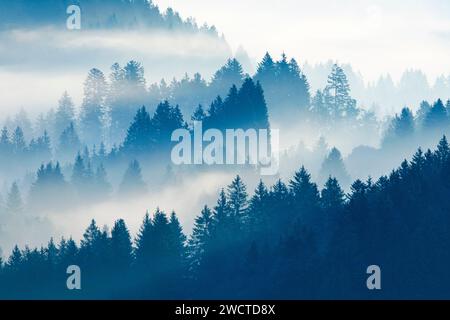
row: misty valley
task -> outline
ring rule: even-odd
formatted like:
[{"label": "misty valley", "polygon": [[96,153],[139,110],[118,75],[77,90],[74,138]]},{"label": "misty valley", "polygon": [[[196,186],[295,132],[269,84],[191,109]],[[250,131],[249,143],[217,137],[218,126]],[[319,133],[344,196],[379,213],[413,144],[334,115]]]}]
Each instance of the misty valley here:
[{"label": "misty valley", "polygon": [[[311,57],[322,59],[323,50],[309,51],[317,41],[301,42],[305,57],[296,53],[293,39],[285,40],[286,52],[264,37],[264,49],[250,53],[219,32],[214,25],[198,24],[194,18],[184,18],[171,7],[164,11],[153,1],[109,0],[76,0],[81,21],[76,31],[66,27],[66,0],[44,0],[37,6],[30,0],[0,1],[0,41],[8,50],[0,50],[0,111],[0,299],[144,299],[155,300],[274,299],[448,299],[450,247],[450,74],[445,65],[439,66],[432,84],[421,70],[401,70],[398,82],[380,71],[376,81],[366,81],[353,64],[339,61],[312,62]],[[182,304],[177,312],[184,315],[196,314],[206,316],[212,309]],[[384,57],[375,52],[363,64],[382,63]],[[326,55],[333,58],[336,48],[346,47],[345,43],[330,45]],[[378,15],[371,14],[370,36],[376,31]]]}]

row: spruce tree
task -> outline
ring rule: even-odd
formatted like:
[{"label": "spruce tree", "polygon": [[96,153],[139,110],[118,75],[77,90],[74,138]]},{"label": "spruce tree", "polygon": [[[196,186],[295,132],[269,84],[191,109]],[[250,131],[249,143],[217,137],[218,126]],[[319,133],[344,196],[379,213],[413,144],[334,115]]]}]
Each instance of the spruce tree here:
[{"label": "spruce tree", "polygon": [[322,163],[319,175],[319,180],[322,184],[326,182],[330,176],[337,178],[341,185],[345,187],[349,186],[351,180],[349,175],[345,167],[340,151],[336,148],[332,148],[330,152],[327,156]]},{"label": "spruce tree", "polygon": [[208,248],[207,247],[210,240],[213,224],[213,216],[211,211],[206,205],[202,210],[200,215],[195,218],[193,230],[190,238],[188,242],[188,251],[189,269],[191,273],[194,277],[198,277],[198,272]]},{"label": "spruce tree", "polygon": [[7,198],[6,207],[7,213],[12,214],[18,214],[22,212],[23,210],[23,203],[22,199],[17,182],[14,182],[12,185]]},{"label": "spruce tree", "polygon": [[75,122],[75,117],[74,104],[71,97],[69,96],[67,92],[64,92],[59,102],[57,110],[55,114],[54,133],[58,137],[62,134],[65,129]]},{"label": "spruce tree", "polygon": [[26,144],[23,132],[21,128],[17,127],[14,132],[11,141],[12,149],[15,155],[22,155],[26,148]]},{"label": "spruce tree", "polygon": [[138,160],[134,160],[130,162],[130,163],[124,175],[121,183],[119,189],[119,194],[126,196],[139,195],[145,193],[147,190],[147,186],[143,180],[140,166]]},{"label": "spruce tree", "polygon": [[150,117],[144,106],[137,111],[133,121],[128,129],[127,134],[125,140],[123,144],[123,151],[130,155],[135,154],[139,154],[145,152],[149,152],[152,148],[154,146],[154,142],[153,138],[154,130]]},{"label": "spruce tree", "polygon": [[127,227],[123,219],[118,219],[114,224],[114,226],[111,231],[111,245],[113,261],[115,269],[120,270],[119,272],[127,271],[131,265],[132,261],[132,246],[131,237]]},{"label": "spruce tree", "polygon": [[105,98],[107,91],[107,85],[104,74],[98,69],[95,68],[90,70],[84,85],[84,96],[80,116],[80,127],[85,143],[96,144],[102,142],[104,120],[105,104]]}]

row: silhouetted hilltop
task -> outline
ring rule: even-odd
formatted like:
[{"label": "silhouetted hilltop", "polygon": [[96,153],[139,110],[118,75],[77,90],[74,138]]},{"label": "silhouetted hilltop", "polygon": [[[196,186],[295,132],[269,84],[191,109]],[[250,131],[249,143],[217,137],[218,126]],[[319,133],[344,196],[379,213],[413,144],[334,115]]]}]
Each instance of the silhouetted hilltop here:
[{"label": "silhouetted hilltop", "polygon": [[180,17],[178,13],[169,8],[163,14],[159,9],[151,0],[46,0],[39,1],[31,0],[23,0],[5,1],[0,1],[0,29],[23,28],[50,26],[61,28],[65,28],[67,19],[69,15],[66,11],[70,5],[78,5],[81,10],[82,29],[107,29],[111,28],[130,29],[143,29],[147,28],[185,31],[190,32],[200,32],[217,35],[216,28],[205,25],[199,27],[192,18],[184,20]]}]

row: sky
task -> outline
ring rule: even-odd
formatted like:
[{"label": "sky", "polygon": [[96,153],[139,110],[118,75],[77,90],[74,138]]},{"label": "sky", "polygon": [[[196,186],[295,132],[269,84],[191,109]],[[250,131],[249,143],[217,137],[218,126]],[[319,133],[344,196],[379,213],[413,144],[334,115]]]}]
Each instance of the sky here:
[{"label": "sky", "polygon": [[300,62],[318,63],[330,59],[345,63],[350,63],[363,74],[366,81],[372,81],[388,71],[397,81],[406,68],[423,69],[431,82],[437,75],[450,73],[450,0],[399,0],[393,1],[379,0],[280,0],[153,0],[163,10],[170,6],[179,11],[182,17],[194,16],[198,23],[214,24],[235,50],[241,44],[253,59],[259,60],[267,50],[277,56],[284,51],[287,55],[296,57]]}]

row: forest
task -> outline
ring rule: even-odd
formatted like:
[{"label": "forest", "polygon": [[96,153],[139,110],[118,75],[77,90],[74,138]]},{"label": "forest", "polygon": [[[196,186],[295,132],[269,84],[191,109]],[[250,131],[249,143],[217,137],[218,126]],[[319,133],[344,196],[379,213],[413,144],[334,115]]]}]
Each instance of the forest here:
[{"label": "forest", "polygon": [[[449,236],[450,148],[446,138],[450,131],[450,97],[423,102],[418,106],[404,107],[400,112],[382,120],[371,111],[360,106],[352,94],[346,73],[339,64],[334,64],[323,88],[312,94],[307,77],[294,58],[290,59],[284,54],[276,61],[267,53],[260,62],[254,75],[246,74],[237,58],[231,58],[206,82],[199,73],[179,80],[147,84],[142,63],[133,60],[123,65],[113,64],[109,75],[94,67],[86,77],[82,104],[78,109],[67,91],[63,93],[56,107],[30,121],[25,111],[6,119],[0,135],[0,172],[4,183],[0,208],[0,233],[9,234],[8,245],[0,261],[0,299],[39,299],[234,299],[445,298],[450,281],[447,270]],[[197,212],[187,233],[176,212],[158,209],[128,214],[144,215],[138,233],[131,232],[125,219],[118,219],[109,227],[102,227],[93,219],[80,240],[68,235],[56,238],[47,233],[45,246],[9,245],[16,242],[12,221],[22,220],[26,226],[45,224],[47,212],[58,212],[62,217],[66,209],[79,207],[88,214],[94,205],[114,200],[121,202],[143,199],[168,186],[180,186],[180,180],[188,181],[189,187],[170,194],[172,200],[199,187],[191,180],[196,176],[220,172],[234,177],[228,186],[222,185],[213,202]],[[170,158],[172,131],[181,128],[192,130],[193,121],[202,121],[204,127],[225,130],[231,128],[281,129],[282,139],[287,145],[280,159],[280,172],[262,181],[253,165],[219,166],[174,166]],[[366,287],[366,267],[376,264],[383,272],[383,291],[368,291]],[[79,265],[82,271],[82,291],[69,291],[66,286],[68,265]]]},{"label": "forest", "polygon": [[[250,195],[243,180],[238,176],[219,193],[216,205],[211,208],[206,206],[198,213],[192,233],[185,235],[175,212],[168,214],[158,209],[153,213],[146,212],[138,233],[132,237],[124,220],[118,219],[111,228],[100,229],[94,220],[89,224],[79,245],[71,238],[51,239],[46,246],[34,249],[14,247],[11,256],[0,266],[0,298],[37,299],[202,299],[324,299],[446,298],[450,282],[447,271],[450,258],[448,251],[449,235],[450,149],[447,139],[443,136],[434,151],[418,149],[412,159],[403,161],[399,167],[376,181],[354,181],[348,194],[344,193],[336,178],[329,177],[322,190],[312,180],[307,170],[302,166],[287,183],[280,180],[270,187],[261,182]],[[368,291],[365,286],[366,266],[378,264],[383,272],[383,291]],[[66,287],[66,267],[74,264],[80,266],[82,272],[82,290],[69,291]]]}]

